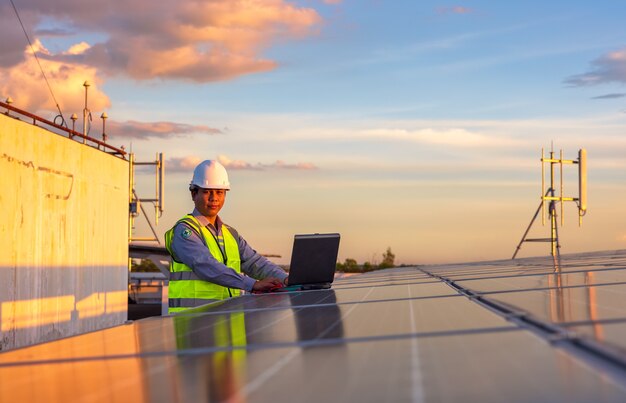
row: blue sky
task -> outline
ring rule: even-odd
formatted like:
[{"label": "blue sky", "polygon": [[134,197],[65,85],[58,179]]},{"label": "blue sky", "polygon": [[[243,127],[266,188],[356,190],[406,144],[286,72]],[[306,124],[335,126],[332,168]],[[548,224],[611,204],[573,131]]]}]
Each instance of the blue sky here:
[{"label": "blue sky", "polygon": [[[41,41],[44,67],[64,66],[73,70],[74,81],[55,74],[57,88],[80,88],[63,99],[79,113],[82,80],[95,80],[93,114],[106,110],[116,131],[110,131],[111,143],[131,147],[140,160],[153,159],[156,152],[164,152],[168,161],[166,212],[158,227],[161,234],[192,207],[185,187],[191,176],[191,161],[218,157],[228,165],[233,187],[222,215],[261,252],[280,254],[288,260],[293,233],[335,231],[342,233],[340,257],[375,262],[389,245],[401,263],[433,263],[510,257],[539,202],[541,147],[563,149],[567,159],[575,159],[579,148],[589,150],[589,211],[580,229],[574,204],[566,204],[566,224],[560,233],[564,252],[624,248],[626,213],[619,203],[626,194],[626,32],[623,27],[626,4],[614,1],[497,2],[475,1],[452,3],[429,1],[311,1],[204,2],[219,8],[197,12],[207,33],[226,28],[227,35],[204,36],[185,29],[198,3],[182,2],[192,13],[171,15],[166,6],[147,17],[133,13],[145,0],[132,0],[125,16],[117,16],[125,2],[111,2],[111,17],[99,17],[87,11],[68,12],[77,0],[64,0],[56,7],[32,2],[23,6],[34,37]],[[0,95],[12,96],[20,108],[16,87],[21,78],[15,71],[30,61],[27,53],[2,67],[0,74],[6,84],[0,87]],[[566,167],[566,193],[576,196],[575,168]],[[548,254],[548,245],[524,245],[522,255]],[[139,192],[151,198],[153,178],[142,176]],[[22,107],[44,111],[50,107],[30,99]],[[228,49],[209,61],[207,49]],[[131,134],[129,121],[140,122],[141,133]],[[60,27],[66,35],[51,35],[43,29]],[[80,41],[89,45],[70,54],[67,50]],[[171,131],[156,130],[155,122],[168,122]],[[537,226],[536,234],[548,235],[548,227]],[[268,4],[272,11],[266,19],[260,17]],[[193,45],[183,51],[185,38]]]}]

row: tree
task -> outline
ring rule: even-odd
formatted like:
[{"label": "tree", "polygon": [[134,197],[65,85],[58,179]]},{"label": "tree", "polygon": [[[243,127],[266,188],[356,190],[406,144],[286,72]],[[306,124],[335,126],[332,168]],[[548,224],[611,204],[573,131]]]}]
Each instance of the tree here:
[{"label": "tree", "polygon": [[345,262],[344,263],[344,270],[347,272],[355,272],[359,271],[359,268],[356,260],[351,258],[346,258]]},{"label": "tree", "polygon": [[131,271],[134,272],[160,272],[159,268],[152,261],[148,259],[141,259],[140,263],[138,264],[137,264],[134,259],[131,263]]},{"label": "tree", "polygon": [[356,260],[352,258],[346,258],[344,263],[342,263],[338,262],[336,266],[337,270],[338,271],[342,271],[348,273],[355,273],[360,272],[362,271],[358,264]]},{"label": "tree", "polygon": [[382,254],[383,259],[379,266],[379,268],[387,268],[394,267],[395,254],[393,254],[390,247],[388,247],[385,253]]}]

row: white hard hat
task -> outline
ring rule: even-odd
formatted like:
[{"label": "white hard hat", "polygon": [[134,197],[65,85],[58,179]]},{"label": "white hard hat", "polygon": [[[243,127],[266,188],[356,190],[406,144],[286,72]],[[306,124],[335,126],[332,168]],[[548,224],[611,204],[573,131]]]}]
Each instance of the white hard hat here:
[{"label": "white hard hat", "polygon": [[226,169],[218,161],[210,160],[205,160],[198,165],[194,170],[194,172],[190,187],[197,186],[206,189],[221,189],[230,190],[230,185]]}]

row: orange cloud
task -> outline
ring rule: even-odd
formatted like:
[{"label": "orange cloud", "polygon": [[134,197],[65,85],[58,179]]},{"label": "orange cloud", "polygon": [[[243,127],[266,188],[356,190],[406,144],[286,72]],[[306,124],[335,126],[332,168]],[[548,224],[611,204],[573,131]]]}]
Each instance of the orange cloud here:
[{"label": "orange cloud", "polygon": [[[110,100],[100,89],[102,81],[97,75],[97,68],[79,64],[73,64],[50,60],[41,60],[41,64],[55,97],[66,117],[73,113],[81,114],[84,107],[84,90],[83,83],[88,80],[91,84],[89,91],[89,110],[102,110],[110,106]],[[0,68],[0,95],[4,98],[11,96],[16,107],[31,111],[43,110],[57,112],[57,108],[48,88],[35,58],[29,47],[24,52],[24,60],[11,68]],[[32,46],[38,54],[49,55],[48,50],[37,40]],[[78,52],[80,47],[72,48],[72,52]],[[80,45],[84,49],[84,45]]]},{"label": "orange cloud", "polygon": [[[35,0],[19,4],[20,13],[29,31],[34,32],[33,44],[56,98],[67,118],[72,112],[80,115],[84,105],[84,81],[90,81],[89,96],[89,109],[96,112],[110,107],[110,99],[101,91],[104,77],[116,75],[125,76],[140,80],[163,79],[176,79],[204,82],[227,80],[248,74],[272,70],[277,66],[276,62],[262,57],[263,50],[274,42],[298,39],[313,34],[322,19],[314,9],[294,5],[284,0],[188,0],[155,3],[149,0],[111,0],[112,5],[105,7],[88,7],[80,0],[60,0],[51,7],[48,0]],[[0,35],[6,40],[0,41],[0,97],[11,97],[18,108],[38,112],[51,111],[55,114],[57,109],[30,49],[23,51],[24,38],[11,8],[6,4],[0,4]],[[83,41],[68,46],[66,50],[52,53],[42,45],[41,39],[54,43],[60,37],[66,44],[67,38],[95,34],[103,39],[90,44]],[[130,136],[146,137],[156,134],[152,131],[132,125]],[[53,29],[40,29],[43,21],[60,25]]]},{"label": "orange cloud", "polygon": [[[112,0],[113,3],[120,3],[120,7],[86,7],[78,0],[64,0],[50,8],[46,0],[35,0],[22,5],[23,12],[29,15],[35,26],[45,19],[63,25],[65,32],[105,34],[106,38],[90,46],[83,43],[75,45],[67,51],[56,54],[41,54],[44,58],[69,65],[90,66],[107,75],[124,75],[140,80],[160,78],[170,78],[206,82],[231,79],[242,75],[270,70],[276,67],[276,62],[262,57],[263,50],[274,42],[301,38],[314,33],[322,18],[313,8],[300,7],[283,0],[188,0],[155,3],[149,0],[124,0]],[[9,52],[10,45],[2,45],[0,49],[0,58]],[[9,12],[8,8],[0,6],[0,12]],[[0,34],[6,30],[0,27]],[[53,40],[55,36],[51,35],[48,39]]]},{"label": "orange cloud", "polygon": [[200,82],[228,80],[242,75],[272,70],[277,66],[271,61],[258,59],[244,55],[228,53],[217,50],[208,55],[198,53],[197,49],[190,45],[172,49],[155,51],[149,50],[143,50],[141,57],[132,57],[128,60],[125,73],[136,79],[163,78],[183,78]]}]

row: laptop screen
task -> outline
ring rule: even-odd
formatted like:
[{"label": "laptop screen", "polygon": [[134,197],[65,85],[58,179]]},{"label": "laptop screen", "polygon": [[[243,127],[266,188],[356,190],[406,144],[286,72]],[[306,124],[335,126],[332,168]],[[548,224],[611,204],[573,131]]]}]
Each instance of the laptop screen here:
[{"label": "laptop screen", "polygon": [[316,284],[331,283],[334,279],[340,238],[340,234],[336,233],[329,234],[316,234],[296,235],[295,234],[289,274],[289,285],[302,284]]}]

